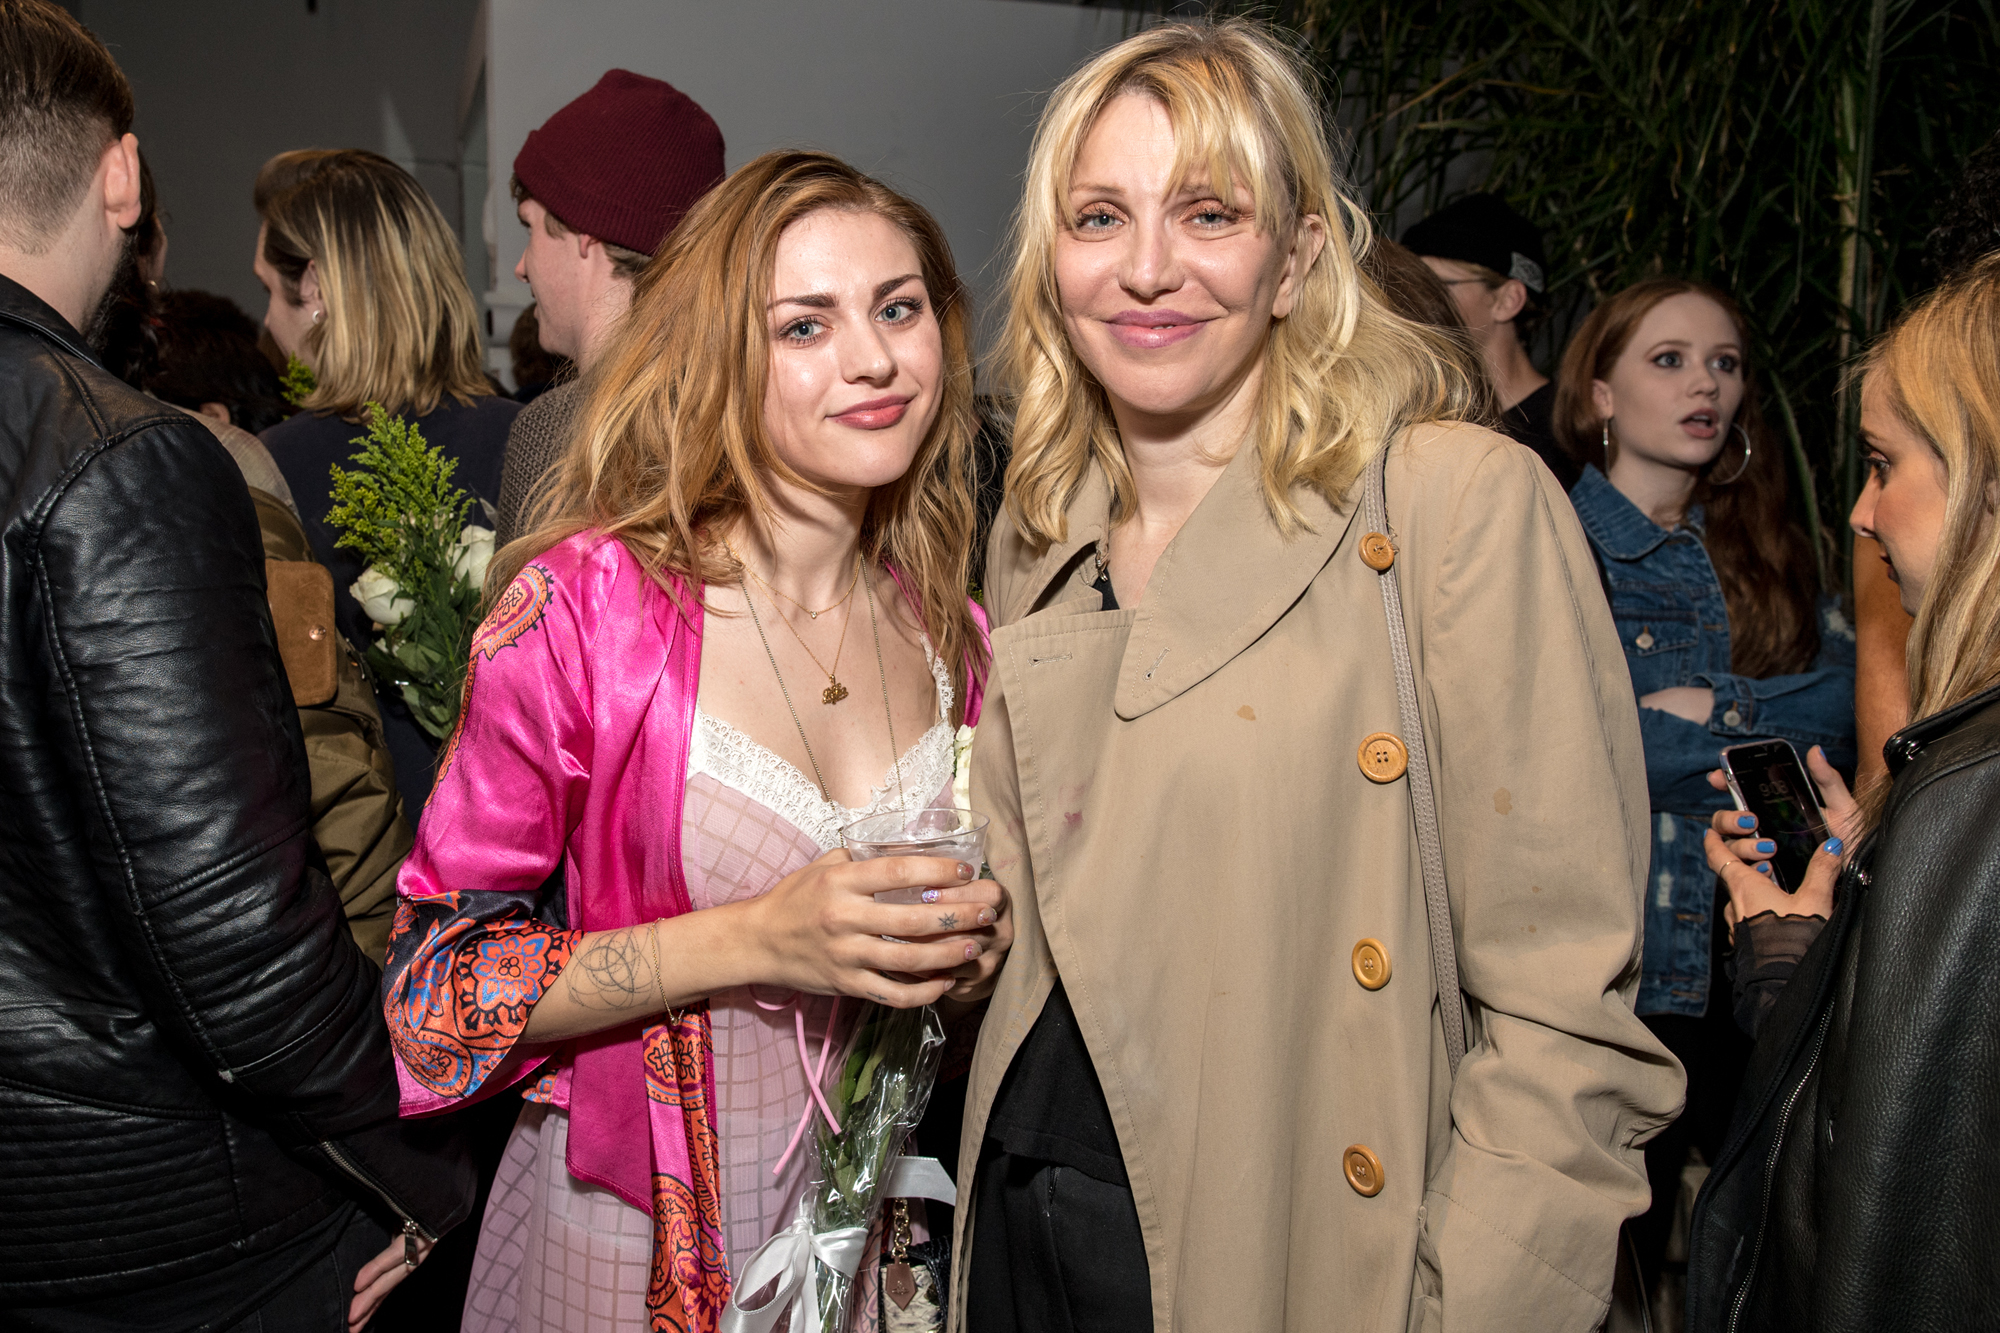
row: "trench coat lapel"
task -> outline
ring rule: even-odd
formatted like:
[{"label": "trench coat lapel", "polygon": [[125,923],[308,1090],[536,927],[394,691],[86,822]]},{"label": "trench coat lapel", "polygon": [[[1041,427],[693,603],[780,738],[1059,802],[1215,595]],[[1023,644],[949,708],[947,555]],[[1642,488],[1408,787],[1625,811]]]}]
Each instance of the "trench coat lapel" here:
[{"label": "trench coat lapel", "polygon": [[1238,453],[1161,556],[1141,600],[1122,661],[1114,705],[1117,717],[1128,720],[1144,715],[1200,683],[1264,634],[1307,588],[1334,553],[1358,509],[1350,494],[1338,510],[1309,487],[1293,491],[1308,526],[1288,539],[1279,532],[1264,499],[1258,450],[1245,446]]},{"label": "trench coat lapel", "polygon": [[998,613],[996,625],[1011,624],[1024,618],[1042,601],[1051,584],[1069,569],[1079,552],[1094,545],[1109,531],[1110,488],[1096,463],[1090,464],[1078,492],[1067,509],[1067,534],[1063,540],[1052,544],[1036,559],[1008,597],[1008,604],[994,608]]}]

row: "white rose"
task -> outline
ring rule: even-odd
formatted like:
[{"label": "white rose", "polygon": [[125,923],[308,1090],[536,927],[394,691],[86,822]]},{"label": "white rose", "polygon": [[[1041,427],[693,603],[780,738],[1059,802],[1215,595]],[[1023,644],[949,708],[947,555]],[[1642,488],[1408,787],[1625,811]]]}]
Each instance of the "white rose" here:
[{"label": "white rose", "polygon": [[350,592],[360,604],[363,610],[377,626],[388,627],[401,623],[414,608],[414,600],[400,595],[401,589],[394,580],[374,567],[369,565],[350,587]]},{"label": "white rose", "polygon": [[975,727],[962,726],[958,729],[954,742],[954,754],[955,774],[952,787],[952,803],[956,808],[970,809],[970,754],[975,734]]},{"label": "white rose", "polygon": [[493,530],[476,524],[469,524],[463,527],[455,545],[453,568],[455,574],[477,587],[482,585],[495,548],[495,534]]}]

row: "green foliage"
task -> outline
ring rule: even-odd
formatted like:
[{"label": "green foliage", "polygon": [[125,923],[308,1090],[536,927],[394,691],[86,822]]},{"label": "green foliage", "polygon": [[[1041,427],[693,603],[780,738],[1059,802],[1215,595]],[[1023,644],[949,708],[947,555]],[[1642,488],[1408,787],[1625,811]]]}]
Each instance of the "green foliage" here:
[{"label": "green foliage", "polygon": [[2000,11],[1992,0],[1285,0],[1277,4],[1212,4],[1213,11],[1259,12],[1295,30],[1338,99],[1336,119],[1352,134],[1350,172],[1380,219],[1410,218],[1470,189],[1496,189],[1547,230],[1554,311],[1543,361],[1560,352],[1559,338],[1594,301],[1644,276],[1662,272],[1705,278],[1736,295],[1754,326],[1752,352],[1772,424],[1789,438],[1810,521],[1845,528],[1844,516],[1860,483],[1851,403],[1840,402],[1840,370],[1923,284],[1922,243],[1965,155],[2000,127],[1992,96],[2000,69]]},{"label": "green foliage", "polygon": [[378,680],[396,686],[421,727],[441,739],[455,726],[480,600],[479,586],[457,572],[460,533],[473,501],[450,481],[457,463],[426,443],[420,431],[372,403],[365,407],[369,434],[352,442],[363,446],[352,458],[356,470],[331,467],[334,504],[327,521],[342,532],[335,545],[357,551],[372,570],[388,577],[411,603],[407,616],[385,629],[365,655]]},{"label": "green foliage", "polygon": [[309,366],[295,355],[289,355],[281,379],[281,392],[286,402],[295,408],[316,389],[316,376]]}]

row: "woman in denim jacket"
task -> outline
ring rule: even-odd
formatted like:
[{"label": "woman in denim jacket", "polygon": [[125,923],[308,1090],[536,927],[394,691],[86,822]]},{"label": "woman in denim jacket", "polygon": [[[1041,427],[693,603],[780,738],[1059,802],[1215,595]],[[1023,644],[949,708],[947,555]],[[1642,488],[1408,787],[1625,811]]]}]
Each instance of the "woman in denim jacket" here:
[{"label": "woman in denim jacket", "polygon": [[1589,316],[1565,352],[1554,424],[1563,443],[1586,467],[1570,497],[1597,559],[1638,698],[1654,825],[1638,1013],[1688,1068],[1688,1109],[1647,1148],[1654,1207],[1631,1225],[1649,1284],[1656,1276],[1687,1150],[1693,1143],[1712,1161],[1727,1123],[1746,1049],[1729,1016],[1728,986],[1710,1006],[1717,938],[1717,882],[1702,848],[1710,817],[1730,802],[1709,780],[1723,747],[1772,737],[1791,741],[1817,776],[1830,764],[1853,770],[1854,633],[1832,598],[1822,596],[1815,554],[1788,507],[1785,458],[1764,428],[1744,363],[1744,323],[1729,297],[1701,283],[1662,277],[1641,282],[1606,301]]}]

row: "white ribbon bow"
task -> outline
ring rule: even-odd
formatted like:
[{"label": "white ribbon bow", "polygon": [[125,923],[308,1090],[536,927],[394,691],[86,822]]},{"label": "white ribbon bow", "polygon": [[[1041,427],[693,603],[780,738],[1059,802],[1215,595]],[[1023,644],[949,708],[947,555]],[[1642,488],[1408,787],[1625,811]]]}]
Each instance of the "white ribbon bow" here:
[{"label": "white ribbon bow", "polygon": [[[861,1263],[869,1228],[856,1226],[813,1234],[808,1219],[800,1218],[759,1247],[746,1264],[718,1324],[719,1333],[770,1333],[782,1312],[791,1311],[790,1333],[822,1333],[815,1259],[850,1282]],[[891,1166],[883,1197],[925,1197],[955,1204],[955,1185],[936,1159],[901,1157]],[[738,1303],[740,1294],[757,1292],[777,1278],[776,1292],[763,1304],[751,1310]]]},{"label": "white ribbon bow", "polygon": [[[762,1245],[749,1260],[719,1321],[719,1333],[770,1333],[782,1312],[791,1311],[790,1333],[822,1333],[815,1259],[851,1281],[865,1250],[868,1227],[855,1226],[812,1235],[808,1219],[800,1218]],[[779,1279],[775,1293],[761,1306],[751,1310],[737,1303],[739,1294],[757,1292],[774,1278]]]}]

